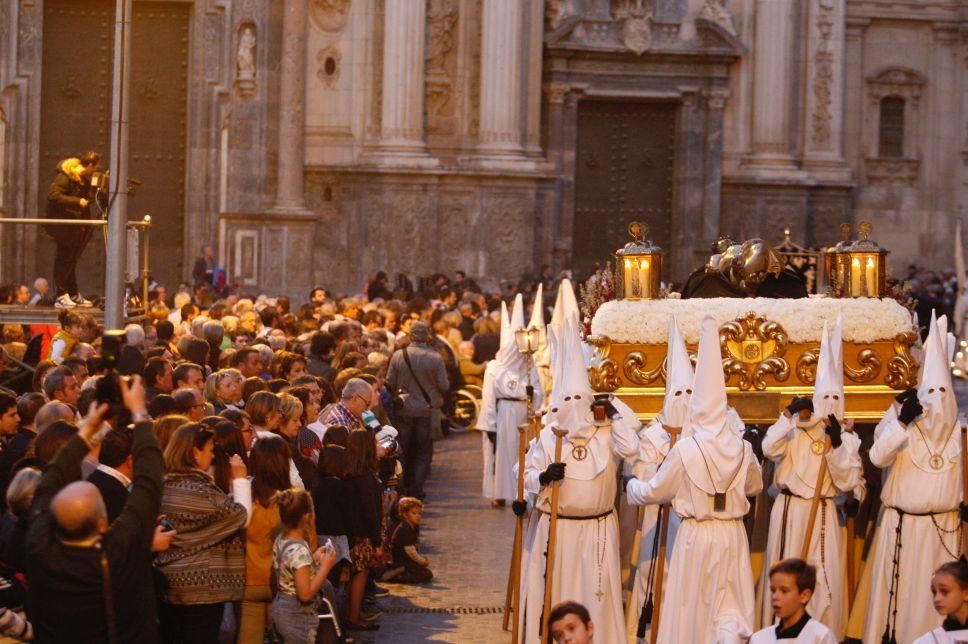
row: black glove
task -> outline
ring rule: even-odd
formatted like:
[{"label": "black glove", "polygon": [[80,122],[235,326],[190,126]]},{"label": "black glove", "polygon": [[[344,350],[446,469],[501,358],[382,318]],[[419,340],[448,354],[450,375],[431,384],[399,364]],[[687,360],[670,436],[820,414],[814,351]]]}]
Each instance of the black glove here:
[{"label": "black glove", "polygon": [[743,436],[744,440],[750,443],[754,453],[760,461],[763,459],[762,448],[762,437],[759,431],[754,427],[747,426],[744,431]]},{"label": "black glove", "polygon": [[858,513],[860,506],[860,502],[853,496],[849,496],[844,503],[844,510],[847,517],[855,517]]},{"label": "black glove", "polygon": [[829,414],[828,419],[829,423],[825,429],[826,434],[830,437],[832,448],[839,448],[842,444],[842,437],[841,439],[842,429],[841,425],[833,414]]},{"label": "black glove", "polygon": [[923,408],[916,396],[905,399],[898,414],[898,420],[902,423],[906,425],[910,423],[923,414]]},{"label": "black glove", "polygon": [[968,521],[968,505],[963,502],[960,505],[960,516],[963,523]]},{"label": "black glove", "polygon": [[527,501],[516,501],[512,501],[511,507],[514,514],[519,517],[523,516],[525,514],[527,507]]},{"label": "black glove", "polygon": [[629,483],[634,477],[630,476],[623,476],[622,479],[622,491],[625,492],[627,491],[627,487]]},{"label": "black glove", "polygon": [[600,407],[604,409],[607,418],[612,418],[619,413],[617,409],[607,395],[600,398],[596,398],[591,404],[591,408]]},{"label": "black glove", "polygon": [[813,412],[814,408],[812,399],[805,397],[794,397],[787,407],[787,411],[793,416],[797,416],[802,410],[808,410]]},{"label": "black glove", "polygon": [[895,396],[895,401],[899,404],[903,405],[908,399],[916,399],[917,395],[917,392],[915,388],[910,388]]},{"label": "black glove", "polygon": [[554,481],[559,481],[564,478],[565,470],[565,463],[553,463],[548,466],[546,470],[539,475],[539,482],[543,487]]}]

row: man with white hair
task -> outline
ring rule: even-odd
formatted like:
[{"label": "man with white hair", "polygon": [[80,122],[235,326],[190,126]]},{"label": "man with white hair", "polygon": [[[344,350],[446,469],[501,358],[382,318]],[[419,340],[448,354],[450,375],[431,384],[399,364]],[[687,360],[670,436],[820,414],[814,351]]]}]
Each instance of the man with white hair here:
[{"label": "man with white hair", "polygon": [[34,306],[39,305],[42,303],[46,303],[48,299],[49,287],[48,281],[42,277],[38,277],[34,282],[34,286],[35,292],[28,302],[28,306]]},{"label": "man with white hair", "polygon": [[946,347],[947,323],[936,321],[933,312],[924,348],[924,364],[916,396],[906,396],[895,418],[885,424],[869,451],[872,464],[885,470],[881,497],[882,505],[873,546],[866,564],[862,585],[869,589],[866,608],[859,603],[853,609],[866,611],[863,642],[869,644],[885,641],[909,642],[941,625],[942,619],[933,608],[931,594],[924,590],[925,577],[945,562],[958,558],[960,551],[960,527],[966,513],[962,502],[961,450],[958,413]]},{"label": "man with white hair", "polygon": [[143,327],[137,324],[132,323],[125,326],[125,338],[127,345],[135,348],[140,351],[144,350],[145,333]]},{"label": "man with white hair", "polygon": [[647,482],[633,478],[627,484],[627,496],[630,504],[640,505],[670,502],[681,520],[670,559],[669,571],[659,614],[658,642],[713,642],[725,644],[744,642],[753,632],[755,608],[753,577],[748,542],[742,519],[751,509],[748,497],[757,495],[762,489],[761,469],[752,448],[728,426],[728,409],[718,330],[715,320],[707,316],[702,321],[694,387],[683,437],[671,450],[655,476]]},{"label": "man with white hair", "polygon": [[[826,460],[827,467],[821,490],[820,505],[806,560],[818,568],[817,586],[807,606],[807,613],[828,627],[839,641],[843,639],[847,620],[846,565],[846,535],[834,502],[836,495],[851,495],[844,506],[848,513],[855,514],[859,503],[853,496],[853,491],[863,485],[863,467],[859,453],[860,439],[853,433],[842,431],[845,412],[841,320],[839,316],[831,334],[824,323],[813,398],[796,397],[766,433],[762,446],[764,456],[777,464],[773,481],[781,495],[773,506],[763,568],[765,572],[781,559],[800,556],[810,515],[822,461]],[[761,629],[774,623],[769,574],[762,574],[758,589],[758,620]]]},{"label": "man with white hair", "polygon": [[348,430],[360,429],[365,428],[361,416],[373,403],[373,390],[370,384],[359,378],[350,378],[343,387],[340,401],[327,407],[320,416],[318,423],[314,423],[309,427],[317,432],[321,441],[328,427],[336,425],[343,426]]}]

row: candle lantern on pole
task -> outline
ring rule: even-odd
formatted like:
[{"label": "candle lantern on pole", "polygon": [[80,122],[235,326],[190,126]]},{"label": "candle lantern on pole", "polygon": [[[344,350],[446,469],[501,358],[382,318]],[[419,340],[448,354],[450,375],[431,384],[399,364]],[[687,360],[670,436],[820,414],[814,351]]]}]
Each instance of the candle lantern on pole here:
[{"label": "candle lantern on pole", "polygon": [[857,228],[859,236],[857,240],[839,252],[843,272],[841,279],[841,295],[845,297],[882,297],[886,286],[887,251],[869,238],[873,228],[869,222],[861,221]]},{"label": "candle lantern on pole", "polygon": [[660,296],[663,250],[647,239],[649,228],[647,224],[635,221],[631,223],[627,229],[633,239],[616,252],[616,293],[618,298],[627,300],[658,299]]},{"label": "candle lantern on pole", "polygon": [[530,327],[521,327],[515,330],[514,335],[515,344],[519,352],[527,356],[527,366],[526,387],[528,406],[528,418],[530,423],[533,415],[533,407],[534,389],[531,379],[534,355],[538,351],[541,338],[541,329],[532,326]]}]

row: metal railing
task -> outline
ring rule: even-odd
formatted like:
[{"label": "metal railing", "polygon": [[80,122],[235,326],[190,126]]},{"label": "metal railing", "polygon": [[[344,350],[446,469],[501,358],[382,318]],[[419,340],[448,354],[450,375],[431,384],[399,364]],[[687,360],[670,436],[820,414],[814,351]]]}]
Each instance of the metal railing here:
[{"label": "metal railing", "polygon": [[[149,265],[149,237],[153,218],[149,215],[145,215],[141,221],[126,221],[126,228],[138,230],[138,243],[141,260],[140,277],[142,284],[142,297],[143,313],[147,318],[149,301],[149,292],[148,288],[150,272]],[[108,219],[63,219],[0,217],[0,225],[48,225],[89,227],[101,227],[107,230]],[[134,275],[130,281],[134,281]]]}]

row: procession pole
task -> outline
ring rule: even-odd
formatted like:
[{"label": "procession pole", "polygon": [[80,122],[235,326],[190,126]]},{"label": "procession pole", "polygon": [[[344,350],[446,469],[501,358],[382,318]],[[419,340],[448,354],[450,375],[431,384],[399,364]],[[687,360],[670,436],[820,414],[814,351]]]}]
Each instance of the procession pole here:
[{"label": "procession pole", "polygon": [[[550,643],[552,641],[550,633],[550,618],[554,570],[554,560],[556,544],[556,537],[558,514],[558,500],[561,481],[553,481],[552,485],[550,507],[548,544],[546,559],[545,584],[542,617],[542,641]],[[553,428],[552,430],[555,436],[555,457],[553,462],[561,463],[562,441],[563,437],[567,435],[567,429]]]},{"label": "procession pole", "polygon": [[[512,644],[517,644],[519,637],[520,621],[520,589],[521,567],[521,554],[523,538],[523,523],[524,519],[523,515],[515,517],[515,533],[513,545],[511,570],[509,577],[509,587],[511,602],[511,610],[513,617]],[[526,439],[530,422],[518,426],[519,438],[518,475],[517,502],[524,502],[524,471],[525,467]],[[508,613],[506,609],[504,620],[504,630],[508,629]]]},{"label": "procession pole", "polygon": [[827,466],[826,453],[830,445],[830,440],[829,436],[825,435],[824,442],[824,448],[821,454],[821,462],[813,498],[805,535],[801,550],[801,559],[806,561],[809,553],[811,540],[821,499],[823,485],[827,472]]},{"label": "procession pole", "polygon": [[[654,583],[654,612],[650,635],[650,644],[656,644],[659,627],[664,577],[664,571],[670,524],[669,518],[671,511],[671,504],[667,503],[662,506],[659,514],[658,533],[660,541],[660,546],[655,569],[656,577]],[[682,429],[664,427],[670,436],[670,452],[675,445]]]}]

